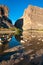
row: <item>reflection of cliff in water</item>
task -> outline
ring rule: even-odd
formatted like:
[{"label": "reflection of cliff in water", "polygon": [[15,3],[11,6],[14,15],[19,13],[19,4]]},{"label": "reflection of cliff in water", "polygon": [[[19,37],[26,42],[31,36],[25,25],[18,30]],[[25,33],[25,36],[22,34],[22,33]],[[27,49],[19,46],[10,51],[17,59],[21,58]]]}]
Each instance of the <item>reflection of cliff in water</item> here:
[{"label": "reflection of cliff in water", "polygon": [[14,47],[18,45],[20,45],[20,44],[13,35],[11,39],[9,42],[7,40],[5,41],[1,44],[0,45],[0,52],[1,52],[10,48]]},{"label": "reflection of cliff in water", "polygon": [[23,19],[20,19],[16,21],[14,26],[17,28],[18,28],[22,31],[20,35],[17,36],[16,34],[15,38],[19,41],[22,39],[24,38],[21,38],[23,30],[22,28],[23,26]]},{"label": "reflection of cliff in water", "polygon": [[[10,33],[11,34],[0,34],[0,40],[1,38],[0,45],[0,52],[4,51],[5,50],[13,47],[19,45],[19,42],[13,37],[12,36],[14,35]],[[7,7],[3,6],[0,6],[0,29],[4,30],[3,29],[3,28],[7,29],[14,28],[14,25],[13,27],[12,22],[8,17],[8,11]],[[13,38],[11,38],[11,37],[12,37]],[[9,41],[9,39],[10,39],[10,40]]]},{"label": "reflection of cliff in water", "polygon": [[7,49],[9,48],[8,42],[7,41],[5,42],[0,44],[0,52],[2,52]]}]

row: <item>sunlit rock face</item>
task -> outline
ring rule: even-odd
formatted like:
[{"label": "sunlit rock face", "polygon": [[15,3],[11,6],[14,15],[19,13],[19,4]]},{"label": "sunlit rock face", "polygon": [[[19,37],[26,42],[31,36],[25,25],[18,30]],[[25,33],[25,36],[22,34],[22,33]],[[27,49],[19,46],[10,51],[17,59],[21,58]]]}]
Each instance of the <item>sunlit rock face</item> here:
[{"label": "sunlit rock face", "polygon": [[[29,39],[29,36],[34,35],[39,36],[37,35],[42,36],[43,34],[42,32],[38,33],[40,32],[32,33],[32,31],[27,30],[30,29],[43,29],[43,8],[37,7],[38,6],[33,6],[29,5],[27,8],[27,9],[24,10],[24,13],[22,17],[23,19],[23,38],[25,39]],[[34,31],[33,30],[33,32],[34,32]]]},{"label": "sunlit rock face", "polygon": [[34,29],[43,29],[43,8],[35,7],[37,6],[31,6],[31,5],[26,8],[28,9],[25,9],[23,16],[24,22],[23,20],[24,25],[23,23],[23,28],[24,30],[31,29],[31,28]]},{"label": "sunlit rock face", "polygon": [[25,30],[30,29],[32,28],[33,29],[43,29],[43,8],[35,7],[37,6],[31,6],[31,5],[27,7],[27,10],[26,8],[23,15],[24,21],[23,29]]}]

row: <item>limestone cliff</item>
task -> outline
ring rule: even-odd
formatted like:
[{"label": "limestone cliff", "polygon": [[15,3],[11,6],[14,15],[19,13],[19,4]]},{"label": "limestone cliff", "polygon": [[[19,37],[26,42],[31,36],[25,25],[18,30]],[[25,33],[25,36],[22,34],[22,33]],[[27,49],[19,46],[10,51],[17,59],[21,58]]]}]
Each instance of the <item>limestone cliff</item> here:
[{"label": "limestone cliff", "polygon": [[12,21],[8,18],[8,8],[6,6],[2,5],[0,5],[0,28],[10,28],[15,26],[12,25]]},{"label": "limestone cliff", "polygon": [[24,22],[23,27],[24,30],[31,29],[31,28],[34,29],[43,29],[43,8],[35,7],[37,6],[33,6],[29,5],[31,6],[27,7],[27,9],[25,9],[23,16],[24,21],[22,22]]},{"label": "limestone cliff", "polygon": [[[21,19],[20,19],[15,23],[18,28],[19,28],[18,24],[16,23],[19,22],[19,23],[23,22],[22,28],[23,32],[22,34],[24,39],[29,39],[29,36],[33,34],[28,33],[32,31],[29,31],[30,28],[30,30],[33,29],[41,29],[39,30],[43,29],[43,8],[42,8],[35,6],[30,5],[27,7],[28,8],[24,10],[24,13]],[[41,33],[37,33],[32,35],[40,35],[42,36],[43,35],[43,33],[39,34]],[[23,19],[22,21],[20,20]],[[41,35],[41,34],[42,34],[42,35]]]},{"label": "limestone cliff", "polygon": [[[26,30],[31,29],[41,29],[39,30],[43,29],[43,8],[42,8],[35,6],[31,6],[31,5],[26,8],[28,9],[25,9],[23,16],[23,29],[22,27],[23,31],[23,38],[25,39],[29,39],[29,35],[34,35],[39,36],[37,35],[42,36],[43,34],[43,33],[39,32],[41,33],[38,32],[30,34],[29,31]],[[24,30],[25,30],[25,31],[24,32]]]}]

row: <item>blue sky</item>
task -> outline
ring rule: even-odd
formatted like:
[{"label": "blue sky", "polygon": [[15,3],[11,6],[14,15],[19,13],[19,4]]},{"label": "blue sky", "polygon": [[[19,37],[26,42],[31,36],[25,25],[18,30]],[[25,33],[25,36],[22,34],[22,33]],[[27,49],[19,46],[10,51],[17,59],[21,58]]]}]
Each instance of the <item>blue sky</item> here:
[{"label": "blue sky", "polygon": [[27,9],[28,5],[38,6],[43,8],[43,0],[0,0],[0,4],[6,5],[9,9],[9,16],[7,16],[11,19],[13,24],[15,23],[17,19],[19,19],[23,14],[26,7]]}]

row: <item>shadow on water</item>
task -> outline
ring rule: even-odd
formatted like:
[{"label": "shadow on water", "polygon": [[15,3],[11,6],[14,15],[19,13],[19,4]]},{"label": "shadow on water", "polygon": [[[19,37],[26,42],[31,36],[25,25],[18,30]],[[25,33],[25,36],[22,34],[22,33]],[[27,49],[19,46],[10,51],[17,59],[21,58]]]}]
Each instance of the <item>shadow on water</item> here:
[{"label": "shadow on water", "polygon": [[9,60],[11,55],[17,53],[17,51],[13,52],[6,53],[2,55],[0,55],[0,62],[4,60]]}]

